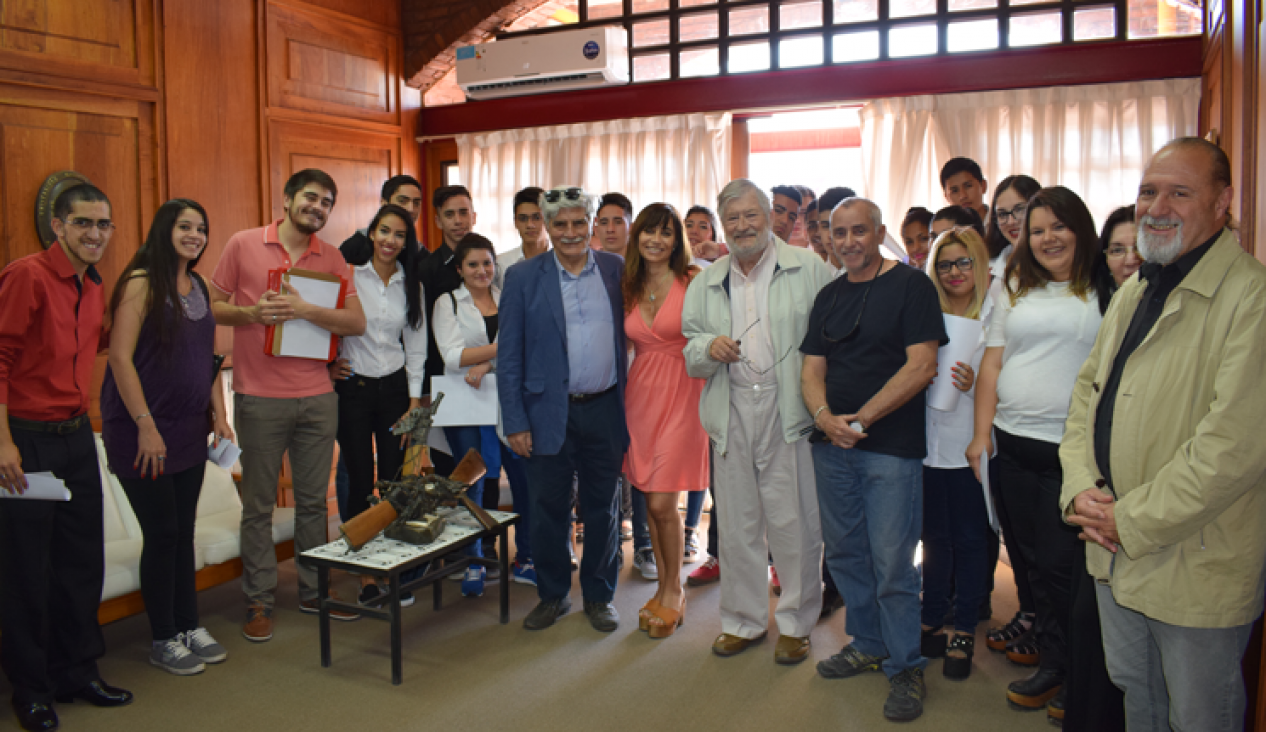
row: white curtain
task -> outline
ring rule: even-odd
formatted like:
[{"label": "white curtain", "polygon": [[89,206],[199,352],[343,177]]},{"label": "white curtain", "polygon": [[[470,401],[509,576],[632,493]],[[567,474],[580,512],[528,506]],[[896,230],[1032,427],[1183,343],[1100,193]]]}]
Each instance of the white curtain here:
[{"label": "white curtain", "polygon": [[[897,224],[911,206],[924,206],[934,211],[946,205],[939,181],[940,167],[952,157],[963,156],[978,161],[990,186],[1013,174],[1027,174],[1046,186],[1064,185],[1080,195],[1099,224],[1117,207],[1134,202],[1144,166],[1156,150],[1175,137],[1197,135],[1200,79],[1171,80],[883,99],[866,104],[861,113],[863,166],[867,192],[883,209],[886,223]],[[992,187],[984,202],[991,203]]]},{"label": "white curtain", "polygon": [[730,113],[717,113],[629,119],[458,136],[460,178],[471,191],[478,217],[475,230],[491,238],[500,251],[514,248],[520,242],[513,226],[512,196],[524,187],[539,186],[546,189],[561,185],[577,185],[593,195],[614,191],[627,195],[635,206],[634,215],[651,202],[669,202],[683,215],[692,204],[714,206],[717,193],[729,179]]}]

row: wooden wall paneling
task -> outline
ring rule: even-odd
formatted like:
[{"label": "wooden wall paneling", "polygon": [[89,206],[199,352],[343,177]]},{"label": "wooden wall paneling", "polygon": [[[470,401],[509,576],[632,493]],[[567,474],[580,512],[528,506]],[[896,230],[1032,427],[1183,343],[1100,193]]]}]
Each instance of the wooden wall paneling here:
[{"label": "wooden wall paneling", "polygon": [[38,72],[42,74],[123,84],[154,86],[154,56],[152,42],[157,0],[24,0],[17,2],[11,0],[0,4],[0,67]]},{"label": "wooden wall paneling", "polygon": [[[1255,114],[1254,124],[1256,136],[1256,159],[1251,162],[1254,167],[1254,178],[1258,186],[1259,196],[1266,192],[1266,186],[1261,179],[1266,170],[1266,101],[1266,5],[1257,0],[1256,59],[1255,102],[1252,106]],[[1255,241],[1256,245],[1255,252],[1259,259],[1266,262],[1266,214],[1259,210],[1256,219]],[[1266,730],[1266,705],[1260,709],[1258,729]],[[1262,674],[1265,682],[1266,674]]]},{"label": "wooden wall paneling", "polygon": [[401,47],[399,37],[385,31],[339,21],[322,13],[313,13],[289,6],[271,3],[267,7],[267,45],[268,105],[328,115],[337,118],[352,118],[393,125],[400,125],[399,95]]},{"label": "wooden wall paneling", "polygon": [[321,12],[342,20],[351,20],[358,21],[363,25],[369,25],[396,31],[401,27],[401,3],[393,0],[269,0],[277,4],[286,4],[301,8],[309,12]]},{"label": "wooden wall paneling", "polygon": [[458,148],[454,138],[425,141],[419,146],[425,176],[421,181],[424,186],[424,205],[420,225],[423,242],[429,249],[434,250],[443,243],[442,234],[435,222],[434,208],[431,206],[432,194],[443,185],[443,162],[458,160]]},{"label": "wooden wall paneling", "polygon": [[748,176],[749,170],[750,149],[751,145],[749,126],[746,119],[736,119],[731,122],[731,179],[744,178]]},{"label": "wooden wall paneling", "polygon": [[336,205],[320,236],[328,242],[338,245],[357,230],[366,226],[377,210],[382,183],[400,168],[400,137],[274,120],[270,124],[269,145],[272,175],[269,189],[271,220],[283,217],[283,185],[291,174],[305,168],[319,168],[332,176],[338,188]]}]

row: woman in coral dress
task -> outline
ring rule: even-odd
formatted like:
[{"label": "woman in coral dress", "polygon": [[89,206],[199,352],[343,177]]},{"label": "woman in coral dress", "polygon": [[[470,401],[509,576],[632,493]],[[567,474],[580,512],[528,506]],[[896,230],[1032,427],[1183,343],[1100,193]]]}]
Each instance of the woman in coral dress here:
[{"label": "woman in coral dress", "polygon": [[672,635],[683,620],[685,604],[681,580],[685,529],[678,508],[680,491],[703,491],[708,483],[708,439],[699,419],[699,403],[704,381],[688,377],[683,352],[686,342],[680,326],[686,288],[696,271],[679,216],[669,204],[655,203],[644,208],[631,227],[623,287],[626,313],[625,334],[635,353],[626,387],[626,416],[630,438],[624,469],[633,486],[644,493],[648,508],[653,551],[659,568],[657,593],[639,613],[639,626],[656,639]]}]

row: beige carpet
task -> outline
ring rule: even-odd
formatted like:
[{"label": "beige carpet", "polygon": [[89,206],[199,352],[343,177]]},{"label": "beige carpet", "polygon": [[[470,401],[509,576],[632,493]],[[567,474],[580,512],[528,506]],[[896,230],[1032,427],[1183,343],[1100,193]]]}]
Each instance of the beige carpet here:
[{"label": "beige carpet", "polygon": [[[520,622],[537,601],[534,587],[511,585],[511,623],[499,625],[495,585],[480,599],[461,598],[457,583],[445,582],[443,610],[432,612],[429,591],[404,616],[404,683],[390,685],[389,625],[371,619],[333,624],[333,667],[320,667],[316,617],[298,613],[293,563],[282,564],[274,640],[251,645],[238,632],[244,605],[236,582],[200,593],[203,623],[229,650],[229,660],[197,676],[178,678],[148,665],[148,623],[141,615],[105,627],[108,653],[100,665],[106,681],[135,691],[136,702],[123,709],[98,709],[79,704],[58,706],[63,729],[72,732],[154,731],[243,732],[286,730],[354,732],[410,730],[750,730],[757,732],[892,729],[881,713],[888,686],[881,673],[848,680],[824,680],[815,674],[814,663],[838,651],[845,641],[843,614],[837,614],[814,630],[812,660],[791,668],[774,665],[772,639],[730,660],[712,656],[708,647],[719,630],[717,585],[690,590],[686,624],[674,637],[654,642],[637,630],[636,610],[653,593],[653,585],[634,575],[627,557],[616,598],[622,628],[610,635],[593,631],[581,611],[578,584],[571,593],[575,609],[550,630],[526,632]],[[927,671],[928,693],[924,715],[908,728],[932,730],[1049,730],[1045,712],[1012,712],[1005,699],[1005,684],[1028,673],[984,649],[982,623],[975,669],[969,680],[955,683],[941,676],[941,661],[932,661]],[[1014,591],[1009,569],[1001,564],[994,598],[995,624],[1015,613]],[[0,730],[17,728],[8,711],[0,713]],[[354,580],[344,577],[337,583],[348,596]]]}]

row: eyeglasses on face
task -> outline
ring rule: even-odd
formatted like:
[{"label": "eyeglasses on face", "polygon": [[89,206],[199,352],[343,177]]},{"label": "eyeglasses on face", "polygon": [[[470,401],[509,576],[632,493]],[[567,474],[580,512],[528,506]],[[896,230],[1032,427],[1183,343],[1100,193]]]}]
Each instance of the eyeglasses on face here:
[{"label": "eyeglasses on face", "polygon": [[1112,245],[1106,252],[1106,256],[1109,258],[1122,258],[1131,253],[1138,254],[1137,246]]},{"label": "eyeglasses on face", "polygon": [[65,223],[79,230],[87,230],[95,227],[102,233],[108,233],[116,227],[110,219],[95,220],[84,218],[75,218],[66,221]]},{"label": "eyeglasses on face", "polygon": [[936,267],[937,272],[941,274],[948,274],[953,267],[957,267],[960,271],[965,273],[973,270],[973,261],[968,257],[951,260],[945,260],[937,262]]},{"label": "eyeglasses on face", "polygon": [[1000,223],[1009,220],[1013,220],[1018,223],[1022,221],[1027,208],[1027,203],[1021,203],[1009,210],[1000,208],[995,208],[996,219]]},{"label": "eyeglasses on face", "polygon": [[553,190],[546,192],[544,196],[546,201],[550,203],[556,203],[564,196],[567,200],[578,201],[583,194],[583,190],[578,187],[571,187],[564,190]]}]

